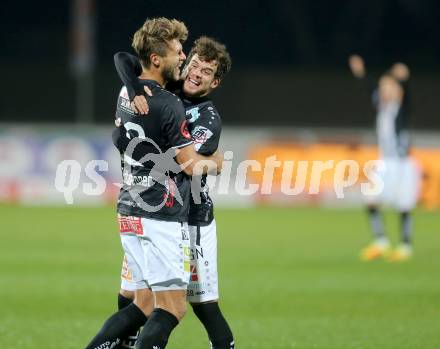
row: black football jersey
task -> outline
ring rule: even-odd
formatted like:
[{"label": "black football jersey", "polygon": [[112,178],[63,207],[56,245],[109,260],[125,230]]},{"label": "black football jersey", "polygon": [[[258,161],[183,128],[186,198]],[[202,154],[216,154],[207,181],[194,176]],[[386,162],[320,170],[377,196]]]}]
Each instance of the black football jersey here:
[{"label": "black football jersey", "polygon": [[[221,130],[221,119],[219,114],[211,100],[205,97],[199,98],[194,98],[186,97],[182,90],[182,81],[169,83],[166,88],[179,96],[183,102],[188,123],[188,129],[194,142],[196,151],[203,155],[211,155],[217,150],[220,138]],[[201,190],[193,190],[190,196],[189,224],[194,225],[209,225],[214,218],[213,209],[213,203],[209,195],[209,189],[206,183],[207,176],[205,175],[200,178],[195,178],[192,180],[201,183]],[[137,57],[126,53],[117,53],[115,56],[115,63],[117,71],[122,81],[127,87],[129,98],[131,100],[137,95],[144,94],[143,88],[136,77],[141,74],[142,68]],[[118,135],[121,131],[115,130],[116,138],[114,142],[117,147],[121,146],[118,142]],[[148,98],[148,102],[153,101],[155,96],[153,92],[153,98]]]},{"label": "black football jersey", "polygon": [[[220,116],[211,100],[207,98],[189,98],[184,96],[183,92],[179,91],[179,95],[184,103],[188,125],[188,129],[194,142],[195,150],[203,155],[212,155],[218,148],[221,132],[221,120]],[[213,203],[209,195],[209,188],[207,184],[207,176],[204,175],[199,178],[193,178],[192,181],[201,181],[200,192],[196,189],[191,192],[190,202],[189,225],[209,225],[214,218],[213,207]]]},{"label": "black football jersey", "polygon": [[117,206],[118,213],[125,215],[144,217],[170,221],[187,221],[189,212],[190,192],[190,178],[181,171],[179,166],[174,159],[174,148],[183,147],[193,143],[191,136],[187,128],[188,123],[185,117],[185,110],[179,97],[164,89],[157,82],[150,80],[139,80],[140,85],[146,85],[154,92],[154,98],[149,100],[150,111],[148,117],[138,116],[130,108],[130,102],[126,87],[122,88],[118,98],[116,117],[120,118],[123,126],[113,138],[121,154],[123,185],[120,191]]}]

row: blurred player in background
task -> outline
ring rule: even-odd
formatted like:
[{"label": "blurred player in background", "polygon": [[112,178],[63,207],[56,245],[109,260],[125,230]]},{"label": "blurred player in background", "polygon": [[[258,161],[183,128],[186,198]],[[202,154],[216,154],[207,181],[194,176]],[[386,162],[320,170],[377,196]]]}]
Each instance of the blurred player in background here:
[{"label": "blurred player in background", "polygon": [[[199,179],[201,186],[191,197],[189,219],[189,226],[191,249],[191,278],[187,292],[187,299],[192,306],[194,312],[207,331],[212,349],[234,349],[234,340],[232,332],[219,307],[218,300],[217,246],[216,225],[213,210],[213,204],[209,194],[206,175]],[[221,119],[213,103],[207,96],[218,87],[231,67],[231,59],[224,45],[208,37],[200,37],[194,43],[189,55],[182,79],[176,83],[170,82],[166,88],[181,98],[185,107],[189,131],[195,144],[196,151],[203,155],[210,155],[217,151],[221,132]],[[133,101],[133,106],[139,114],[147,114],[149,107],[144,92],[144,88],[139,82],[138,76],[143,71],[138,58],[127,53],[120,52],[115,55],[115,63],[117,71],[128,91],[129,98]],[[123,268],[118,306],[125,306],[130,303],[136,288]],[[129,349],[134,343],[137,337],[133,333],[130,342],[124,346]],[[126,131],[122,125],[118,130],[122,140]],[[114,139],[118,148],[125,147],[118,139]],[[201,202],[195,202],[193,195],[198,195]]]},{"label": "blurred player in background", "polygon": [[[403,261],[409,259],[413,253],[411,233],[412,228],[411,211],[416,206],[419,189],[419,177],[417,169],[413,161],[409,156],[409,134],[408,130],[409,110],[409,100],[408,81],[411,73],[404,63],[396,63],[380,77],[378,85],[367,76],[364,61],[359,55],[351,55],[349,59],[349,66],[354,76],[358,79],[362,79],[366,84],[372,97],[372,101],[376,111],[376,132],[380,157],[384,162],[385,168],[379,172],[384,183],[384,189],[379,196],[367,199],[369,220],[374,236],[374,240],[371,244],[361,251],[361,260],[369,261],[384,257],[391,261]],[[401,233],[401,242],[396,249],[392,250],[387,236],[385,232],[383,222],[379,210],[379,204],[385,204],[393,206],[400,213]]]}]

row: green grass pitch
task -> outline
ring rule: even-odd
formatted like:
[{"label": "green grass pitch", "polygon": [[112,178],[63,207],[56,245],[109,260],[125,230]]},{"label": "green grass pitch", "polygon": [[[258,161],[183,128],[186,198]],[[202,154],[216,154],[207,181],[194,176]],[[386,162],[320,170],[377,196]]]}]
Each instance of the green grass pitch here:
[{"label": "green grass pitch", "polygon": [[[235,334],[237,348],[358,349],[419,349],[440,348],[440,216],[438,212],[416,211],[415,216],[415,257],[408,263],[396,264],[380,261],[366,264],[358,261],[358,252],[369,240],[366,218],[362,209],[338,210],[311,208],[261,208],[257,209],[217,210],[221,306]],[[79,349],[84,347],[100,327],[105,318],[115,310],[122,256],[113,208],[25,208],[17,206],[1,205],[0,210],[1,223],[0,266],[0,348],[41,349]],[[207,335],[190,310],[172,336],[168,348],[209,349]],[[396,216],[388,212],[385,219],[392,237],[396,242],[398,224]]]}]

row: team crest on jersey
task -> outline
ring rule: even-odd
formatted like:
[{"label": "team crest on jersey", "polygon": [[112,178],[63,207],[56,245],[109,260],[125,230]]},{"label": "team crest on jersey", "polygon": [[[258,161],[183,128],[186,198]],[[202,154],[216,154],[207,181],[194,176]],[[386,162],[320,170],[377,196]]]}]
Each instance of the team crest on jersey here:
[{"label": "team crest on jersey", "polygon": [[213,132],[207,128],[199,125],[199,126],[194,127],[192,131],[192,137],[194,141],[196,150],[199,150],[202,145],[213,135]]},{"label": "team crest on jersey", "polygon": [[[186,114],[188,122],[191,123],[195,122],[200,116],[199,109],[199,107],[195,107],[195,108],[190,109],[186,111]],[[187,117],[192,116],[189,118]]]}]

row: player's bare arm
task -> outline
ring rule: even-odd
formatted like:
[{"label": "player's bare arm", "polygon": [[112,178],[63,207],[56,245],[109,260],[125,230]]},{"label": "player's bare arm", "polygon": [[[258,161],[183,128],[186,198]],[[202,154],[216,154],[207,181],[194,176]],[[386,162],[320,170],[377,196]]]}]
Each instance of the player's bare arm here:
[{"label": "player's bare arm", "polygon": [[194,147],[194,143],[187,146],[180,148],[176,151],[176,161],[181,165],[183,165],[183,170],[187,175],[194,176],[198,176],[209,173],[214,173],[218,174],[221,172],[223,159],[223,153],[218,151],[210,156],[205,156],[198,154]]}]

